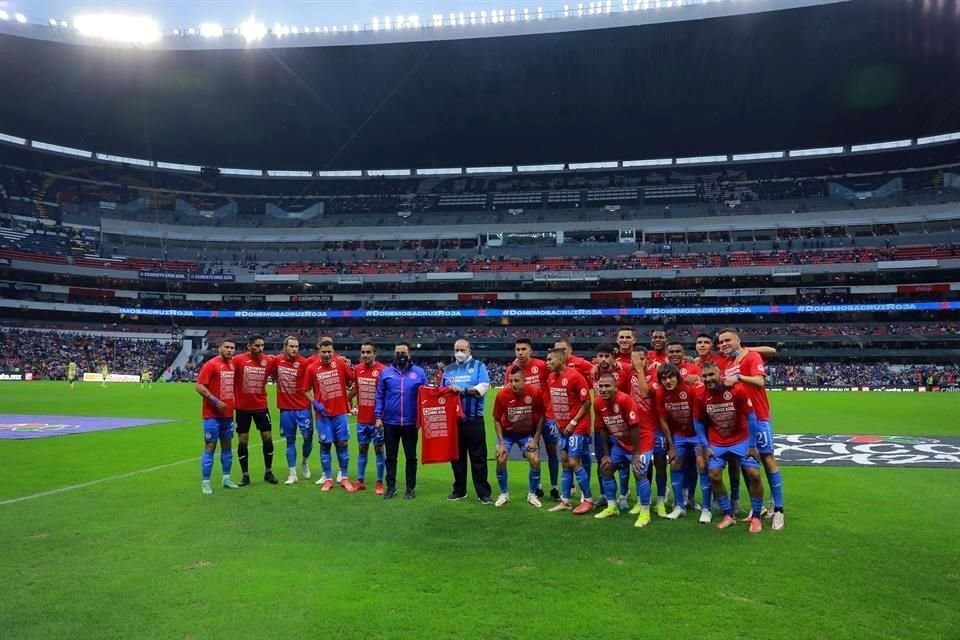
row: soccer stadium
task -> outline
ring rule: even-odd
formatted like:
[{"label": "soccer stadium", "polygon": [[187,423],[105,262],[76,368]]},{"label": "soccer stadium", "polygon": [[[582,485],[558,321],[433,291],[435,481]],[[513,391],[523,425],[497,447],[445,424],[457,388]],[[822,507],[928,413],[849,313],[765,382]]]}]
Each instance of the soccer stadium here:
[{"label": "soccer stadium", "polygon": [[[772,638],[956,638],[960,623],[960,133],[960,0],[605,0],[579,3],[419,2],[420,16],[396,2],[318,3],[261,3],[256,14],[171,18],[161,3],[115,3],[122,11],[50,16],[30,2],[0,0],[0,617],[2,638],[410,638],[757,637]],[[308,25],[269,15],[292,7],[313,12]]]}]

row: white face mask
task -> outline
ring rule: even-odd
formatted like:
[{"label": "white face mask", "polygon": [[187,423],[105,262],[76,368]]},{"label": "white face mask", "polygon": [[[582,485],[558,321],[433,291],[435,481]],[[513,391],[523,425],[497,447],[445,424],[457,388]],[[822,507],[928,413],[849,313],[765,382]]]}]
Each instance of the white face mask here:
[{"label": "white face mask", "polygon": [[462,352],[455,352],[454,357],[455,361],[459,364],[466,362],[469,357],[468,353]]}]

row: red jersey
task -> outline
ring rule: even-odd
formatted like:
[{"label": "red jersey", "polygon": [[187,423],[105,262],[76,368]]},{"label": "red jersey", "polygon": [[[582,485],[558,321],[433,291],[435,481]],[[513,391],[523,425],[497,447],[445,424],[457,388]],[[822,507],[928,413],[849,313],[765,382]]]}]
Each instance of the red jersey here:
[{"label": "red jersey", "polygon": [[630,394],[640,412],[641,428],[649,428],[655,431],[660,430],[659,420],[654,399],[656,393],[660,386],[657,382],[649,382],[650,396],[645,398],[640,395],[639,377],[635,371],[630,376],[631,387]]},{"label": "red jersey", "polygon": [[681,363],[678,368],[679,368],[681,376],[681,383],[684,378],[691,376],[701,376],[702,371],[699,365],[695,363],[685,361]]},{"label": "red jersey", "polygon": [[457,460],[459,456],[459,421],[464,418],[459,394],[446,387],[434,387],[420,386],[418,393],[417,427],[422,430],[421,462],[425,464],[447,462]]},{"label": "red jersey", "polygon": [[308,366],[306,375],[313,390],[315,399],[323,403],[327,416],[336,416],[348,414],[350,408],[347,399],[348,388],[354,381],[354,372],[341,358],[335,357],[326,365],[322,360],[318,359]]},{"label": "red jersey", "polygon": [[514,366],[520,367],[523,371],[526,385],[530,385],[542,391],[547,388],[547,377],[549,372],[546,363],[542,360],[531,357],[526,365],[521,365],[515,360],[506,369],[503,388],[509,387],[509,371]]},{"label": "red jersey", "polygon": [[657,380],[657,373],[659,366],[666,363],[666,352],[658,353],[652,350],[649,350],[646,355],[646,361],[645,370],[646,378],[648,382]]},{"label": "red jersey", "polygon": [[202,418],[233,419],[236,398],[235,391],[235,372],[233,363],[218,355],[208,361],[201,367],[197,379],[197,383],[204,385],[214,397],[226,404],[226,409],[222,412],[218,410],[215,403],[205,398],[203,399]]},{"label": "red jersey", "polygon": [[595,398],[593,405],[595,418],[594,423],[595,430],[606,430],[611,438],[615,438],[618,444],[627,451],[633,451],[630,433],[630,427],[639,427],[639,444],[641,452],[649,451],[654,449],[654,433],[652,429],[645,428],[640,419],[640,412],[630,395],[622,392],[617,392],[609,402],[601,397]]},{"label": "red jersey", "polygon": [[235,356],[232,361],[236,374],[236,409],[246,411],[263,411],[268,409],[267,397],[265,387],[272,360],[271,356],[263,354],[255,361],[249,352]]},{"label": "red jersey", "polygon": [[[748,350],[738,364],[735,359],[720,357],[716,359],[724,377],[734,377],[739,374],[743,376],[753,376],[760,375],[766,378],[765,366],[762,358],[758,353]],[[745,383],[741,383],[748,393],[758,420],[766,422],[770,420],[770,406],[765,388],[752,385]]]},{"label": "red jersey", "polygon": [[370,366],[361,362],[356,365],[354,371],[357,388],[357,424],[370,425],[375,423],[374,409],[377,383],[385,365],[375,361]]},{"label": "red jersey", "polygon": [[632,376],[632,369],[628,368],[612,369],[605,370],[598,366],[596,375],[592,377],[592,385],[595,395],[599,395],[599,391],[598,387],[600,374],[611,373],[616,377],[616,389],[621,392],[631,394]]},{"label": "red jersey", "polygon": [[655,404],[659,416],[665,418],[672,434],[693,439],[697,435],[693,423],[693,418],[696,405],[701,401],[705,393],[705,388],[701,385],[690,385],[681,381],[673,391],[668,391],[663,387],[658,385],[655,395]]},{"label": "red jersey", "polygon": [[284,354],[274,357],[271,365],[270,372],[276,383],[277,389],[277,407],[281,410],[304,410],[310,408],[310,402],[304,393],[309,387],[306,372],[308,367],[306,358],[298,354],[293,360],[289,360]]},{"label": "red jersey", "polygon": [[706,426],[708,443],[712,446],[726,447],[734,445],[748,438],[749,434],[747,415],[754,411],[748,394],[742,383],[730,388],[721,387],[714,391],[706,389],[704,396],[695,406],[695,418]]},{"label": "red jersey", "polygon": [[[561,431],[567,428],[570,422],[590,400],[589,387],[584,377],[574,370],[567,367],[562,374],[551,373],[548,378],[550,415],[556,420]],[[575,426],[573,434],[578,435],[588,435],[591,429],[589,409]]]},{"label": "red jersey", "polygon": [[625,353],[619,351],[614,354],[615,360],[620,363],[621,368],[628,371],[632,370],[632,351]]},{"label": "red jersey", "polygon": [[538,425],[545,415],[541,391],[532,385],[528,384],[524,386],[520,394],[516,394],[510,386],[503,387],[497,394],[493,410],[493,419],[500,424],[503,433],[512,437],[533,435]]},{"label": "red jersey", "polygon": [[567,359],[566,368],[571,368],[581,375],[586,380],[591,378],[593,366],[592,362],[571,354]]}]

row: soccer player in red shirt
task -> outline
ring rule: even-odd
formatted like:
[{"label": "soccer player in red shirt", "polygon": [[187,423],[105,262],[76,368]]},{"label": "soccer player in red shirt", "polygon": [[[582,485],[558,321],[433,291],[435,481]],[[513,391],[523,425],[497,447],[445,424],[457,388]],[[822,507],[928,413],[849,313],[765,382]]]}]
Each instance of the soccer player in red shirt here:
[{"label": "soccer player in red shirt", "polygon": [[599,466],[604,470],[602,482],[608,506],[594,517],[601,519],[620,515],[620,509],[616,502],[616,483],[614,479],[614,470],[634,470],[640,508],[635,526],[642,528],[649,525],[651,494],[649,481],[646,476],[646,469],[651,461],[654,444],[654,434],[648,425],[641,425],[640,411],[630,395],[616,390],[616,376],[610,372],[601,374],[598,384],[599,392],[593,403],[595,418],[595,432],[598,438],[604,441],[604,450],[610,452],[601,457]]},{"label": "soccer player in red shirt", "polygon": [[657,381],[657,370],[659,366],[667,362],[667,351],[666,353],[667,339],[666,332],[661,329],[656,329],[651,332],[651,348],[646,354],[646,375],[648,383]]},{"label": "soccer player in red shirt", "polygon": [[[667,362],[658,369],[658,376],[660,384],[655,393],[655,402],[659,421],[662,428],[670,432],[673,447],[669,456],[671,460],[671,482],[674,493],[674,508],[666,517],[670,519],[677,519],[686,515],[686,499],[691,499],[696,483],[688,483],[689,475],[684,472],[692,466],[694,479],[697,471],[697,449],[698,441],[693,422],[694,407],[704,393],[704,386],[700,383],[691,384],[685,380],[681,371],[675,364]],[[710,504],[709,484],[705,465],[701,471],[702,487],[706,504]]]},{"label": "soccer player in red shirt", "polygon": [[[545,361],[532,357],[533,350],[531,339],[522,337],[516,339],[514,350],[516,358],[512,365],[518,366],[523,370],[526,384],[532,385],[542,391],[545,408],[545,422],[543,426],[542,437],[548,457],[548,468],[551,487],[550,496],[554,501],[559,500],[560,496],[557,486],[559,477],[559,457],[557,448],[560,438],[556,425],[550,414],[546,394],[548,369]],[[541,499],[544,495],[542,487],[537,487],[537,497]],[[509,386],[509,373],[505,373],[504,387]]]},{"label": "soccer player in red shirt", "polygon": [[323,475],[315,484],[321,485],[323,492],[333,489],[332,462],[331,449],[335,443],[340,471],[340,485],[351,494],[356,490],[349,479],[349,440],[350,434],[348,421],[349,405],[349,389],[354,383],[354,373],[345,361],[335,355],[332,339],[324,338],[319,344],[318,359],[308,366],[307,375],[311,387],[307,392],[307,396],[312,402],[315,410],[318,440],[321,448],[321,460]]},{"label": "soccer player in red shirt", "polygon": [[634,328],[630,326],[622,326],[618,329],[617,338],[617,343],[618,349],[616,354],[616,358],[623,370],[629,371],[632,367],[632,354],[636,344],[636,332]]},{"label": "soccer player in red shirt", "polygon": [[[631,395],[640,411],[641,420],[651,425],[655,435],[655,442],[652,467],[647,467],[648,476],[655,472],[657,492],[657,513],[659,517],[666,517],[667,458],[672,446],[670,432],[664,430],[658,418],[654,395],[659,385],[654,372],[654,377],[649,377],[651,371],[656,372],[658,365],[652,367],[647,357],[651,352],[634,352],[632,356],[633,374],[631,380]],[[638,505],[631,512],[637,512]]]},{"label": "soccer player in red shirt", "polygon": [[593,368],[593,363],[573,354],[573,348],[571,342],[566,338],[561,338],[555,342],[554,349],[561,349],[566,355],[566,359],[565,367],[570,368],[574,370],[587,380],[591,379]]},{"label": "soccer player in red shirt", "polygon": [[236,389],[236,430],[238,437],[238,456],[242,472],[241,487],[250,484],[248,465],[248,443],[251,423],[255,424],[260,434],[265,468],[264,481],[273,484],[279,483],[272,471],[274,448],[272,437],[272,426],[265,387],[272,358],[264,354],[265,341],[262,335],[250,336],[247,345],[249,352],[235,356],[232,360],[235,369]]},{"label": "soccer player in red shirt", "polygon": [[[748,393],[743,385],[725,387],[717,363],[710,362],[703,365],[702,374],[705,387],[705,396],[695,405],[694,424],[703,455],[707,462],[712,491],[725,515],[717,527],[722,530],[736,524],[735,513],[723,481],[723,470],[729,460],[737,460],[747,480],[753,515],[750,519],[750,533],[758,533],[762,531],[760,515],[763,499],[763,488],[759,472],[759,453],[757,449],[757,419]],[[701,515],[701,523],[708,523],[711,517]],[[709,506],[704,504],[703,511],[709,513]]]},{"label": "soccer player in red shirt", "polygon": [[[722,356],[724,386],[731,388],[739,384],[744,386],[753,405],[757,421],[757,448],[764,466],[774,505],[772,528],[780,531],[784,526],[782,478],[774,452],[774,444],[769,401],[765,388],[766,375],[764,363],[759,353],[744,348],[741,344],[738,332],[731,327],[722,331],[717,335]],[[752,515],[760,516],[762,512],[758,511]]]},{"label": "soccer player in red shirt", "polygon": [[303,438],[302,450],[301,473],[306,480],[311,477],[308,460],[313,448],[313,421],[310,412],[310,399],[305,395],[309,385],[306,375],[307,359],[299,354],[299,340],[295,337],[289,336],[284,339],[281,354],[273,358],[269,375],[274,379],[277,389],[277,404],[280,414],[280,431],[286,442],[286,457],[290,474],[284,484],[291,485],[298,482],[296,441],[298,430]]},{"label": "soccer player in red shirt", "polygon": [[[590,379],[595,398],[599,396],[599,377],[606,373],[611,373],[617,377],[617,390],[630,395],[632,387],[632,369],[629,364],[624,367],[621,362],[618,345],[600,344],[597,348]],[[622,468],[620,474],[621,488],[619,502],[623,510],[628,510],[627,496],[629,491],[629,471]],[[601,459],[606,453],[603,440],[596,436],[593,441],[595,454],[597,460]],[[598,480],[602,488],[603,478],[602,471],[598,464],[597,471]],[[607,507],[605,494],[598,503],[600,507]],[[624,334],[626,330],[620,329],[620,335]]]},{"label": "soccer player in red shirt", "polygon": [[530,466],[527,502],[537,508],[543,506],[536,493],[540,485],[539,443],[542,432],[544,417],[544,408],[540,390],[532,385],[527,384],[524,370],[515,364],[508,368],[509,385],[502,388],[496,396],[493,413],[497,441],[496,450],[496,475],[501,492],[495,504],[498,508],[509,502],[509,493],[507,477],[507,464],[509,453],[513,446],[519,447]]},{"label": "soccer player in red shirt", "polygon": [[383,480],[385,459],[383,430],[376,430],[374,410],[377,383],[385,365],[376,361],[376,346],[370,342],[363,342],[360,349],[360,361],[354,369],[356,383],[351,389],[350,395],[357,398],[357,420],[358,466],[357,481],[355,487],[357,491],[366,489],[364,481],[370,442],[374,444],[376,473],[375,495],[384,494]]},{"label": "soccer player in red shirt", "polygon": [[700,369],[699,365],[687,359],[682,343],[675,341],[670,341],[666,347],[667,359],[667,363],[672,364],[678,368],[682,381],[691,384],[696,384],[701,382],[700,377]]},{"label": "soccer player in red shirt", "polygon": [[[590,453],[590,397],[588,384],[582,375],[567,366],[568,353],[562,348],[554,348],[549,353],[547,362],[550,373],[548,380],[549,407],[561,433],[561,458],[564,468],[562,475],[561,501],[549,511],[573,510],[576,515],[588,514],[594,506],[591,489],[589,468],[582,463]],[[583,500],[575,509],[569,504],[575,475],[583,496]]]},{"label": "soccer player in red shirt", "polygon": [[218,355],[206,362],[201,368],[198,375],[195,390],[203,397],[202,410],[204,441],[204,449],[201,462],[202,480],[201,490],[204,495],[213,495],[210,479],[214,462],[214,454],[218,440],[221,446],[220,459],[223,473],[222,486],[229,489],[240,488],[230,477],[233,458],[231,444],[234,430],[235,372],[231,361],[235,352],[235,342],[225,338],[218,346]]}]

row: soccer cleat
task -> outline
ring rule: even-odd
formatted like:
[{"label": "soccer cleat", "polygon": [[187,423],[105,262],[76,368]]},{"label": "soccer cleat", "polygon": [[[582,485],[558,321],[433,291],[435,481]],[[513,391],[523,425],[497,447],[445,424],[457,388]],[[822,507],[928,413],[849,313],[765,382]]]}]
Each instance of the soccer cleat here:
[{"label": "soccer cleat", "polygon": [[377,481],[375,485],[375,489],[374,491],[376,495],[384,495],[384,487],[382,482],[381,481]]},{"label": "soccer cleat", "polygon": [[777,511],[773,513],[772,520],[772,530],[777,532],[785,528],[785,522],[784,515],[782,511]]},{"label": "soccer cleat", "polygon": [[643,508],[643,505],[639,502],[637,502],[629,511],[630,516],[631,515],[638,515],[642,512]]},{"label": "soccer cleat", "polygon": [[542,504],[538,496],[534,493],[529,493],[527,496],[527,502],[537,508],[541,508]]},{"label": "soccer cleat", "polygon": [[555,501],[559,501],[561,500],[561,496],[557,488],[553,487],[550,491],[550,496],[551,500]]},{"label": "soccer cleat", "polygon": [[676,505],[671,512],[666,515],[666,519],[675,520],[680,519],[686,515],[686,510]]},{"label": "soccer cleat", "polygon": [[366,486],[363,480],[359,480],[353,485],[354,487],[354,491],[361,491],[366,489]]},{"label": "soccer cleat", "polygon": [[466,494],[460,494],[453,492],[447,496],[447,501],[459,501],[464,499],[467,497]]},{"label": "soccer cleat", "polygon": [[760,533],[763,531],[762,525],[762,520],[759,518],[754,518],[750,520],[749,533],[753,534]]},{"label": "soccer cleat", "polygon": [[301,465],[301,475],[306,479],[311,479],[311,473],[309,465],[305,460]]},{"label": "soccer cleat", "polygon": [[594,515],[594,518],[599,519],[604,519],[612,517],[618,517],[620,514],[620,510],[615,505],[611,504]]},{"label": "soccer cleat", "polygon": [[339,469],[336,478],[336,484],[340,484],[344,478],[343,471]]},{"label": "soccer cleat", "polygon": [[760,517],[765,519],[769,519],[773,517],[773,513],[770,509],[769,511],[766,506],[762,508]]},{"label": "soccer cleat", "polygon": [[416,496],[415,490],[411,489],[407,489],[403,497],[404,500],[411,500],[415,498]]},{"label": "soccer cleat", "polygon": [[397,493],[396,489],[388,488],[385,492],[383,496],[384,500],[389,500],[395,497],[396,497]]},{"label": "soccer cleat", "polygon": [[592,511],[594,507],[593,501],[588,499],[583,499],[573,510],[573,515],[584,515]]},{"label": "soccer cleat", "polygon": [[573,509],[569,502],[561,499],[555,506],[551,507],[548,511],[550,512],[554,512],[569,511]]},{"label": "soccer cleat", "polygon": [[656,507],[656,512],[659,517],[663,518],[667,517],[666,504],[658,500]]},{"label": "soccer cleat", "polygon": [[340,486],[349,493],[355,493],[357,490],[353,484],[350,481],[348,477],[343,477],[339,482]]},{"label": "soccer cleat", "polygon": [[608,503],[605,497],[601,497],[600,499],[595,502],[595,507],[602,509],[606,508],[608,505]]},{"label": "soccer cleat", "polygon": [[701,524],[710,524],[712,521],[712,512],[708,509],[702,509],[700,513],[699,522]]},{"label": "soccer cleat", "polygon": [[736,523],[736,518],[730,515],[725,514],[722,520],[716,525],[718,529],[725,529],[734,526]]},{"label": "soccer cleat", "polygon": [[620,496],[617,500],[617,506],[620,511],[626,512],[630,510],[629,502],[627,496]]},{"label": "soccer cleat", "polygon": [[493,500],[488,496],[482,496],[484,497],[479,497],[478,500],[481,504],[486,505],[490,505],[494,504]]},{"label": "soccer cleat", "polygon": [[330,491],[334,487],[334,483],[331,479],[327,479],[321,487],[322,491],[326,492]]},{"label": "soccer cleat", "polygon": [[651,517],[649,511],[641,511],[637,519],[634,524],[635,527],[640,528],[644,528],[648,526],[651,521]]},{"label": "soccer cleat", "polygon": [[740,519],[740,522],[747,523],[751,522],[754,518],[753,511],[752,508],[748,513],[746,517]]},{"label": "soccer cleat", "polygon": [[501,493],[495,502],[495,507],[501,507],[509,502],[509,493]]},{"label": "soccer cleat", "polygon": [[297,483],[298,482],[298,478],[296,474],[290,474],[288,478],[284,483],[286,485],[292,485]]},{"label": "soccer cleat", "polygon": [[251,483],[249,474],[244,473],[242,476],[239,486],[246,486],[250,484]]},{"label": "soccer cleat", "polygon": [[538,487],[535,494],[537,498],[541,498],[545,495],[542,487]]},{"label": "soccer cleat", "polygon": [[278,484],[279,481],[273,473],[273,472],[268,470],[264,476],[264,481],[270,484]]},{"label": "soccer cleat", "polygon": [[229,477],[225,477],[222,481],[222,487],[229,489],[238,489],[241,487],[236,483]]},{"label": "soccer cleat", "polygon": [[213,491],[209,480],[203,480],[201,486],[201,490],[203,495],[212,495]]}]

